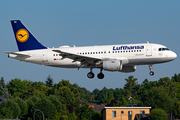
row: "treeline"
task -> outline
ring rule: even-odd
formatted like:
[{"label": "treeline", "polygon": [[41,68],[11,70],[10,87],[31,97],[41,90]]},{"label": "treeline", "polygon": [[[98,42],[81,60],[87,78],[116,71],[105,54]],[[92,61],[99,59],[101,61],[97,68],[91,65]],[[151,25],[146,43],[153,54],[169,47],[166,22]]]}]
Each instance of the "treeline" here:
[{"label": "treeline", "polygon": [[76,84],[72,84],[67,80],[62,80],[58,83],[53,84],[53,80],[49,75],[45,82],[33,82],[29,80],[23,80],[15,78],[10,81],[5,85],[4,80],[0,80],[0,95],[8,95],[8,100],[4,100],[0,105],[0,119],[13,119],[15,118],[28,119],[26,118],[33,119],[34,112],[36,119],[42,119],[43,117],[42,113],[44,114],[45,118],[53,120],[98,120],[102,118],[101,112],[96,112],[87,104],[105,104],[108,106],[119,106],[123,107],[129,105],[135,105],[146,107],[152,107],[152,111],[155,108],[159,108],[163,110],[167,113],[173,112],[176,117],[180,117],[180,74],[176,74],[171,78],[165,77],[160,79],[156,81],[149,81],[146,79],[140,84],[137,83],[138,79],[130,76],[126,79],[126,83],[123,88],[108,89],[105,87],[100,90],[96,88],[92,92],[83,87],[81,87]]}]

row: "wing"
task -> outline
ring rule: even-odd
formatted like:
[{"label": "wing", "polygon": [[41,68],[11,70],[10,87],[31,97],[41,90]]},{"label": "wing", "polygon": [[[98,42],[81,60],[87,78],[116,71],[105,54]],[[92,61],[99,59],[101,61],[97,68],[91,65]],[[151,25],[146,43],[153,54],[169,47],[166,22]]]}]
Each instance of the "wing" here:
[{"label": "wing", "polygon": [[11,52],[6,52],[4,53],[11,54],[23,57],[30,57],[30,55],[26,53],[18,52],[15,53]]},{"label": "wing", "polygon": [[58,53],[62,53],[60,54],[62,57],[62,59],[67,58],[71,59],[74,61],[72,62],[80,61],[83,66],[85,64],[90,65],[94,65],[100,61],[102,60],[102,58],[96,57],[87,56],[86,54],[86,56],[72,53],[66,52],[59,50],[51,50]]}]

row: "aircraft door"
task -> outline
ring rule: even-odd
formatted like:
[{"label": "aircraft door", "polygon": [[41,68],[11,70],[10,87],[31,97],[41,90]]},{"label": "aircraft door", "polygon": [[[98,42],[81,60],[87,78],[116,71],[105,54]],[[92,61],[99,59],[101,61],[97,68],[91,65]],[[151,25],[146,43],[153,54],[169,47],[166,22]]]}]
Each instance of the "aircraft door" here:
[{"label": "aircraft door", "polygon": [[147,45],[146,54],[146,56],[152,56],[152,46],[151,45]]},{"label": "aircraft door", "polygon": [[48,51],[47,52],[46,50],[42,52],[42,62],[44,63],[48,63],[47,55]]}]

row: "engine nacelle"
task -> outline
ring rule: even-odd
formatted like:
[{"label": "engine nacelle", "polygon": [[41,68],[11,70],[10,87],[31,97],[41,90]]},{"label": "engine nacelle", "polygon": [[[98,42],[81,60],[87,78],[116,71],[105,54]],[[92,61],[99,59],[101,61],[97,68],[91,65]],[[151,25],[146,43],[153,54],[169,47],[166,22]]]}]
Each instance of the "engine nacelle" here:
[{"label": "engine nacelle", "polygon": [[134,72],[136,68],[136,66],[126,66],[123,64],[127,64],[127,61],[119,60],[110,60],[108,61],[103,61],[102,66],[104,70],[108,71],[112,71],[127,72]]},{"label": "engine nacelle", "polygon": [[103,61],[102,66],[104,70],[109,71],[119,71],[121,67],[121,61],[119,60],[110,60],[108,61]]}]

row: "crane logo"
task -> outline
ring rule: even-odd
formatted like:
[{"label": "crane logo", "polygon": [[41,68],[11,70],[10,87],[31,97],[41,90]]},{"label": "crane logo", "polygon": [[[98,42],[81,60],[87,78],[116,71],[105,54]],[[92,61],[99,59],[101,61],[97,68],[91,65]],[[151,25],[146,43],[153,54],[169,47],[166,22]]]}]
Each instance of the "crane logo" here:
[{"label": "crane logo", "polygon": [[25,29],[21,29],[17,31],[16,36],[17,40],[20,42],[26,42],[29,37],[29,34],[27,30]]}]

